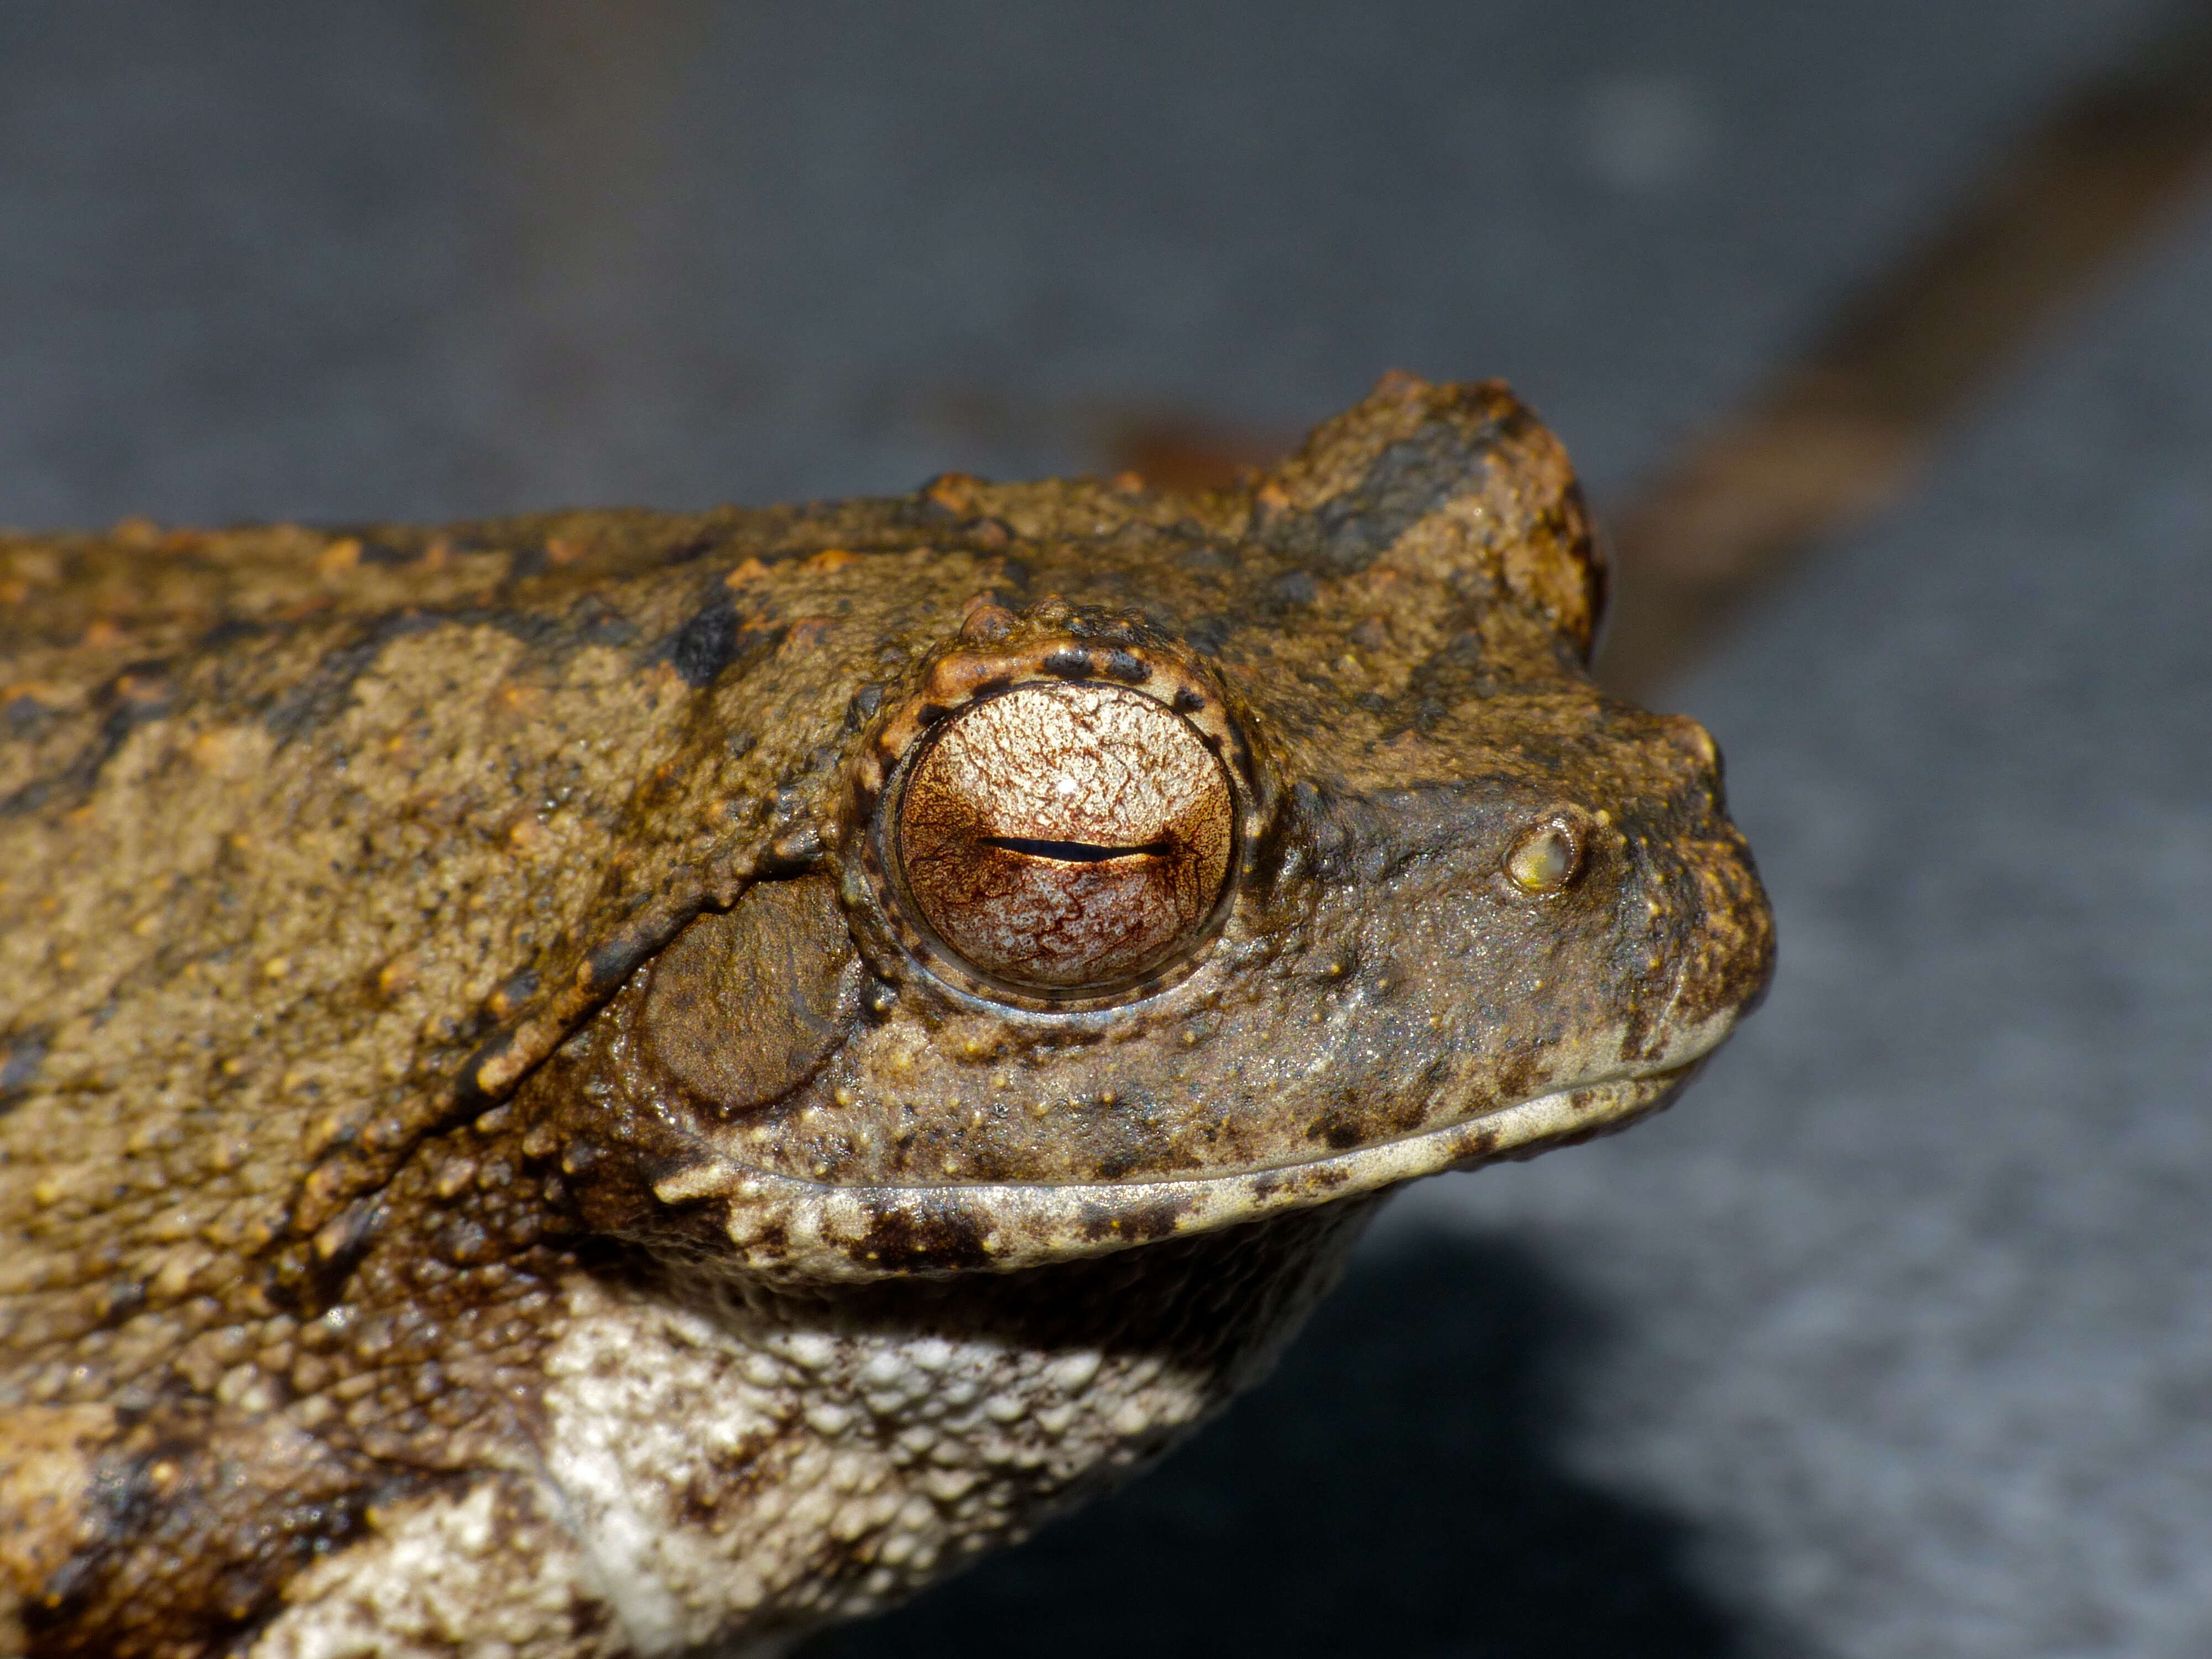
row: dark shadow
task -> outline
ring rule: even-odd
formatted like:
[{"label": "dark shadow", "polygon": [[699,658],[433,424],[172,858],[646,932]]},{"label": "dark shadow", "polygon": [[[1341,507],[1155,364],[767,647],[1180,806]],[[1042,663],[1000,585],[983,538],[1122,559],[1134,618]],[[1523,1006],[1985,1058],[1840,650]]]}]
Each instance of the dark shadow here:
[{"label": "dark shadow", "polygon": [[802,1648],[803,1659],[1132,1656],[1403,1656],[1416,1659],[1723,1659],[1747,1645],[1739,1621],[1691,1576],[1685,1523],[1593,1485],[1563,1465],[1575,1360],[1598,1333],[1587,1310],[1524,1249],[1494,1241],[1430,1235],[1359,1259],[1271,1379],[1163,1466],[1121,1492],[884,1618],[824,1635]]}]

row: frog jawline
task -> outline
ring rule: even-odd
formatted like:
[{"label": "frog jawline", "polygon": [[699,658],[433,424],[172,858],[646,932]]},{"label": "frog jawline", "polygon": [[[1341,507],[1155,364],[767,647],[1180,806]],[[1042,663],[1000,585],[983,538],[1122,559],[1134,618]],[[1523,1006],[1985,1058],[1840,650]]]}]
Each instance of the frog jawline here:
[{"label": "frog jawline", "polygon": [[1572,1086],[1394,1139],[1291,1164],[1210,1176],[1067,1184],[1001,1182],[843,1186],[805,1181],[716,1158],[688,1166],[656,1183],[656,1195],[670,1205],[718,1197],[727,1200],[726,1231],[736,1252],[720,1264],[732,1272],[782,1279],[845,1281],[1018,1269],[1109,1252],[1370,1193],[1443,1170],[1528,1157],[1557,1146],[1611,1133],[1665,1106],[1703,1064],[1702,1055],[1667,1069]]}]

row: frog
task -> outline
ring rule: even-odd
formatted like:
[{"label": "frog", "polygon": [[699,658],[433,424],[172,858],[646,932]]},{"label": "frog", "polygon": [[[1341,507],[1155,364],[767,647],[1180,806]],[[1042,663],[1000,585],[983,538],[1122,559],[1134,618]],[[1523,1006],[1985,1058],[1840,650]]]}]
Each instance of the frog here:
[{"label": "frog", "polygon": [[1589,678],[1608,570],[1562,446],[1504,386],[1390,376],[1277,465],[1194,493],[1127,476],[1004,484],[947,473],[907,497],[699,512],[575,511],[438,526],[160,527],[0,538],[0,1653],[142,1658],[765,1654],[895,1603],[1146,1467],[1266,1373],[1381,1203],[1406,1183],[1607,1135],[1667,1106],[1763,994],[1773,961],[1771,916],[1704,727],[1608,697]]}]

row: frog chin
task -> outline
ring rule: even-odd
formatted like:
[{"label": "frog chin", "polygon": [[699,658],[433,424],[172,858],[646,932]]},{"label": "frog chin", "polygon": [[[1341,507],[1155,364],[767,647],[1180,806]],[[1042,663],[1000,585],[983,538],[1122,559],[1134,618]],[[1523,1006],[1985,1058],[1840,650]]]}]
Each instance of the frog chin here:
[{"label": "frog chin", "polygon": [[1484,1106],[1438,1127],[1297,1162],[1206,1175],[1097,1182],[847,1186],[805,1181],[717,1158],[687,1166],[658,1182],[655,1194],[668,1205],[719,1200],[726,1205],[731,1273],[788,1279],[851,1281],[1021,1269],[1106,1253],[1377,1192],[1430,1174],[1516,1158],[1611,1133],[1666,1106],[1698,1069],[1718,1036],[1685,1058],[1679,1048],[1650,1068],[1626,1068],[1501,1106]]}]

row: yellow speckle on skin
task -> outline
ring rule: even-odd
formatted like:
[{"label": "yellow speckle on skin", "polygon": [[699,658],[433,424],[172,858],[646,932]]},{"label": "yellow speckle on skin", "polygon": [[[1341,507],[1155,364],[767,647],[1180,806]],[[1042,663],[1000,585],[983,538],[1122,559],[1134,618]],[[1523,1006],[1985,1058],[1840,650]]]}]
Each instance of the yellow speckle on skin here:
[{"label": "yellow speckle on skin", "polygon": [[[28,680],[12,683],[0,687],[0,705],[13,703],[20,698],[49,705],[59,702],[63,694],[54,684],[46,681]],[[0,602],[6,602],[8,585],[0,585]]]},{"label": "yellow speckle on skin", "polygon": [[847,550],[830,548],[812,556],[805,562],[805,568],[812,572],[822,574],[832,573],[860,562],[860,556]]},{"label": "yellow speckle on skin", "polygon": [[309,1157],[318,1157],[343,1136],[349,1127],[349,1120],[343,1109],[333,1108],[319,1115],[309,1122],[306,1132],[305,1149]]},{"label": "yellow speckle on skin", "polygon": [[289,975],[293,965],[288,957],[278,956],[268,959],[263,963],[260,971],[264,977],[271,981],[281,980]]},{"label": "yellow speckle on skin", "polygon": [[755,581],[765,579],[769,574],[768,567],[757,557],[749,556],[734,568],[725,580],[725,586],[734,588]]},{"label": "yellow speckle on skin", "polygon": [[348,1213],[343,1213],[325,1224],[313,1236],[313,1247],[319,1259],[327,1261],[336,1259],[354,1238],[354,1217]]},{"label": "yellow speckle on skin", "polygon": [[335,577],[353,570],[358,565],[363,546],[356,538],[344,538],[329,544],[317,557],[317,572],[325,577]]},{"label": "yellow speckle on skin", "polygon": [[221,726],[202,731],[192,736],[185,749],[193,763],[210,771],[228,775],[240,775],[257,769],[266,751],[266,733],[235,726]]},{"label": "yellow speckle on skin", "polygon": [[858,1097],[854,1091],[847,1085],[840,1085],[833,1090],[832,1098],[838,1106],[848,1109],[857,1103]]},{"label": "yellow speckle on skin", "polygon": [[227,1174],[239,1168],[246,1161],[251,1151],[250,1144],[242,1139],[218,1140],[208,1148],[204,1158],[204,1167],[212,1174]]},{"label": "yellow speckle on skin", "polygon": [[467,1189],[477,1174],[479,1165],[472,1159],[459,1157],[441,1166],[434,1182],[434,1190],[441,1199],[451,1200]]},{"label": "yellow speckle on skin", "polygon": [[41,1179],[33,1185],[31,1190],[32,1200],[40,1207],[49,1207],[59,1201],[67,1190],[65,1182],[58,1177],[50,1176]]},{"label": "yellow speckle on skin", "polygon": [[157,1302],[171,1302],[181,1297],[189,1289],[196,1273],[206,1258],[204,1251],[195,1246],[172,1252],[166,1259],[150,1282],[149,1289]]}]

